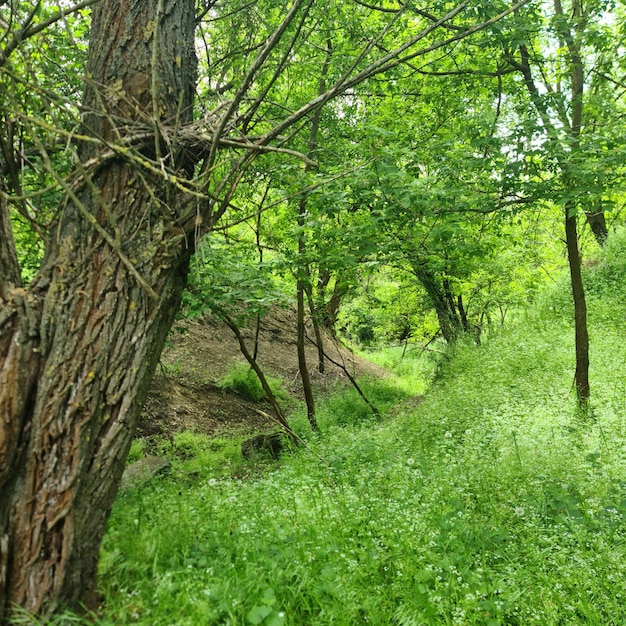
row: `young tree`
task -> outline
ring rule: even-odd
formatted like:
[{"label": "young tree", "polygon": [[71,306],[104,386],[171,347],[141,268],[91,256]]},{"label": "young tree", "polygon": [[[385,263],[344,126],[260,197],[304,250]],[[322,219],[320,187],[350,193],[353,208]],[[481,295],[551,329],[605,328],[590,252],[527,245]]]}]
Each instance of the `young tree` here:
[{"label": "young tree", "polygon": [[560,204],[564,212],[565,234],[574,306],[576,357],[575,384],[580,405],[586,407],[590,398],[589,369],[589,342],[586,319],[587,309],[581,270],[581,256],[578,243],[578,212],[583,212],[599,245],[603,245],[608,235],[603,207],[617,182],[623,178],[623,167],[616,165],[616,155],[622,151],[615,133],[621,134],[623,110],[614,88],[623,89],[620,83],[622,53],[621,36],[615,32],[614,20],[606,18],[615,10],[611,3],[600,0],[587,3],[575,0],[566,3],[555,0],[536,4],[534,26],[530,28],[525,20],[510,42],[505,45],[505,57],[521,79],[536,121],[528,139],[527,150],[543,161],[545,170],[542,186],[550,201]]}]

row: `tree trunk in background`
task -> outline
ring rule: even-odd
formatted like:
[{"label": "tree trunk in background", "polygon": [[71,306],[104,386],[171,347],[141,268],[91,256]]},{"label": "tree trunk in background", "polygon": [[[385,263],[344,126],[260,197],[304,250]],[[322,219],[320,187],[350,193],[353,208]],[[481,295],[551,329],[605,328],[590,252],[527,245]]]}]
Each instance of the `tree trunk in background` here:
[{"label": "tree trunk in background", "polygon": [[447,343],[454,343],[458,336],[463,330],[462,322],[454,305],[454,300],[450,291],[449,286],[447,289],[444,285],[424,263],[413,263],[413,270],[415,275],[424,288],[429,297],[437,315],[441,332]]},{"label": "tree trunk in background", "polygon": [[318,353],[318,371],[323,374],[325,370],[325,358],[323,338],[321,333],[318,309],[315,304],[313,290],[310,281],[310,272],[307,272],[308,281],[304,287],[314,332],[316,345]]},{"label": "tree trunk in background", "polygon": [[323,326],[332,333],[333,337],[336,337],[336,324],[341,304],[343,299],[349,290],[348,284],[344,284],[337,280],[334,285],[333,292],[330,297],[324,308],[322,322]]},{"label": "tree trunk in background", "polygon": [[[575,383],[579,406],[582,410],[587,410],[590,398],[589,369],[589,341],[587,323],[587,308],[581,270],[581,259],[578,245],[577,224],[578,205],[574,202],[564,202],[566,239],[575,314],[575,352],[576,356]],[[578,42],[583,40],[579,31],[576,38],[565,37],[570,52],[571,110],[572,159],[576,158],[580,143],[580,135],[583,119],[584,71]],[[582,28],[583,9],[581,0],[573,0],[571,9],[573,19],[577,28]],[[576,188],[576,179],[569,172],[569,162],[563,170],[564,186],[571,191]],[[559,0],[555,0],[556,15],[564,14]]]},{"label": "tree trunk in background", "polygon": [[[183,209],[160,176],[154,176],[139,165],[119,158],[100,162],[81,191],[68,195],[40,272],[28,290],[0,291],[0,612],[0,621],[7,619],[11,603],[45,616],[61,605],[75,606],[94,587],[98,553],[144,397],[181,297],[191,251],[185,242],[194,238],[177,225]],[[153,112],[169,124],[191,120],[196,66],[194,49],[195,3],[191,0],[164,3],[156,0],[104,0],[93,9],[85,105],[92,112],[84,119],[92,134],[113,143],[129,123],[154,128]],[[162,151],[184,176],[189,164],[178,154],[165,154],[170,148],[153,143],[145,148],[151,157]],[[81,161],[98,157],[97,149],[81,150]]]},{"label": "tree trunk in background", "polygon": [[[302,275],[304,268],[298,268],[297,287],[297,346],[298,362],[307,409],[307,416],[310,424],[313,430],[318,430],[315,411],[315,402],[306,358],[305,305],[305,290],[304,279]],[[306,246],[303,237],[302,229],[304,225],[306,208],[306,204],[303,199],[299,204],[298,224],[300,228],[300,233],[298,238],[299,258],[305,260]]]},{"label": "tree trunk in background", "polygon": [[[13,234],[11,229],[8,204],[6,198],[0,195],[0,239],[3,243],[0,247],[0,297],[3,297],[2,289],[8,289],[10,285],[17,287],[21,287],[21,280],[19,267]],[[5,185],[0,173],[0,191],[6,191]],[[0,157],[0,172],[2,169],[2,160]],[[8,291],[4,296],[8,296]]]},{"label": "tree trunk in background", "polygon": [[574,305],[575,323],[575,352],[576,356],[575,383],[579,405],[584,409],[588,404],[590,397],[589,368],[589,341],[587,325],[587,309],[581,270],[581,260],[578,246],[577,227],[577,219],[574,206],[573,212],[570,207],[566,207],[566,236],[568,259]]},{"label": "tree trunk in background", "polygon": [[587,210],[585,213],[588,223],[598,244],[602,247],[604,246],[608,237],[608,229],[602,203],[602,201],[597,201],[593,212]]},{"label": "tree trunk in background", "polygon": [[[299,239],[299,254],[304,267],[306,281],[301,284],[307,298],[313,326],[318,354],[318,371],[324,374],[325,366],[325,356],[322,336],[320,331],[319,316],[314,300],[310,266],[305,256],[306,244],[302,230]],[[314,159],[318,149],[318,143],[321,109],[320,107],[313,113],[308,145],[310,159]],[[318,95],[323,95],[326,90],[326,82],[328,71],[332,57],[332,46],[330,38],[327,42],[326,56],[321,73],[318,91]],[[298,223],[301,229],[304,225],[307,208],[307,199],[304,195],[299,202],[299,218]],[[307,170],[311,170],[311,166],[307,164]],[[304,351],[304,337],[302,351]],[[309,418],[311,421],[311,415],[309,411]],[[309,406],[309,398],[306,405]],[[311,395],[312,402],[312,390]]]}]

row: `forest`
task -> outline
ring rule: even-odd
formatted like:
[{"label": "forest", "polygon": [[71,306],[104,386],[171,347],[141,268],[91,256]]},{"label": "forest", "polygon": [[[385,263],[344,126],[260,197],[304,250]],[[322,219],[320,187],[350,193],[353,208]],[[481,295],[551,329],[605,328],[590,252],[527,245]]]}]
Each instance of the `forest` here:
[{"label": "forest", "polygon": [[626,623],[626,335],[626,9],[613,0],[0,0],[0,624],[288,625],[602,625]]}]

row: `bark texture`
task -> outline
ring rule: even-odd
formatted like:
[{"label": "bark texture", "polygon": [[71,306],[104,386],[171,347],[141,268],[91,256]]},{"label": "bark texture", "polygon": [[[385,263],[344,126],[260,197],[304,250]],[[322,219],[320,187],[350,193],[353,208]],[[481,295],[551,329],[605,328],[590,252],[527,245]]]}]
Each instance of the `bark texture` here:
[{"label": "bark texture", "polygon": [[598,244],[602,247],[605,245],[608,237],[608,228],[602,202],[598,200],[595,204],[593,211],[586,211],[585,214],[589,225]]},{"label": "bark texture", "polygon": [[589,340],[587,324],[587,309],[581,267],[581,260],[578,245],[577,224],[575,209],[573,215],[566,210],[566,240],[574,307],[575,343],[576,364],[575,371],[575,384],[579,405],[583,408],[587,407],[590,397],[589,366]]},{"label": "bark texture", "polygon": [[465,330],[463,321],[460,316],[450,289],[449,282],[441,279],[428,267],[427,263],[417,261],[413,263],[413,272],[427,293],[437,315],[441,332],[447,343],[454,343],[461,332]]},{"label": "bark texture", "polygon": [[[167,182],[132,158],[109,159],[88,170],[88,163],[98,159],[99,150],[91,143],[89,149],[79,149],[83,165],[76,170],[83,179],[78,191],[69,190],[39,275],[27,290],[11,287],[0,293],[0,523],[0,623],[8,618],[11,605],[18,605],[34,613],[47,615],[62,605],[74,606],[94,587],[98,552],[146,390],[181,298],[188,265],[190,234],[184,226],[184,207],[169,190]],[[161,139],[164,126],[191,120],[195,75],[194,0],[104,0],[94,8],[84,104],[91,111],[84,119],[90,133],[112,144],[138,128],[152,128],[156,137],[143,148],[144,156],[162,157],[183,176],[189,165],[175,147]]]},{"label": "bark texture", "polygon": [[[17,287],[21,287],[21,280],[14,239],[11,228],[8,204],[5,198],[0,195],[0,290],[6,297],[8,293],[9,286]],[[3,179],[0,176],[0,191],[6,191],[6,186]],[[2,161],[0,158],[0,171],[2,168]]]}]

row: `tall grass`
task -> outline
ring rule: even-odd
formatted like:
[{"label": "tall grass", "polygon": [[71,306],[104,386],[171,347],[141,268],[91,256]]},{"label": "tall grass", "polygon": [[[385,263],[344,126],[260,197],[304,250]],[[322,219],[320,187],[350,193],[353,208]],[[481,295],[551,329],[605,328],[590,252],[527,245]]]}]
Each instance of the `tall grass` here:
[{"label": "tall grass", "polygon": [[578,415],[573,390],[573,333],[565,284],[556,287],[543,303],[479,347],[461,345],[439,373],[422,402],[411,401],[411,391],[423,384],[412,379],[421,366],[406,365],[401,380],[364,381],[365,390],[384,416],[374,416],[352,391],[333,394],[320,404],[321,436],[307,434],[303,415],[294,419],[308,447],[283,456],[279,462],[253,466],[233,455],[231,444],[210,445],[203,437],[188,435],[173,452],[173,472],[139,489],[123,491],[118,498],[102,550],[100,579],[106,602],[99,624],[405,625],[434,624],[538,625],[626,623],[626,409],[624,304],[618,288],[625,276],[609,272],[589,276],[593,410],[590,418]]}]

